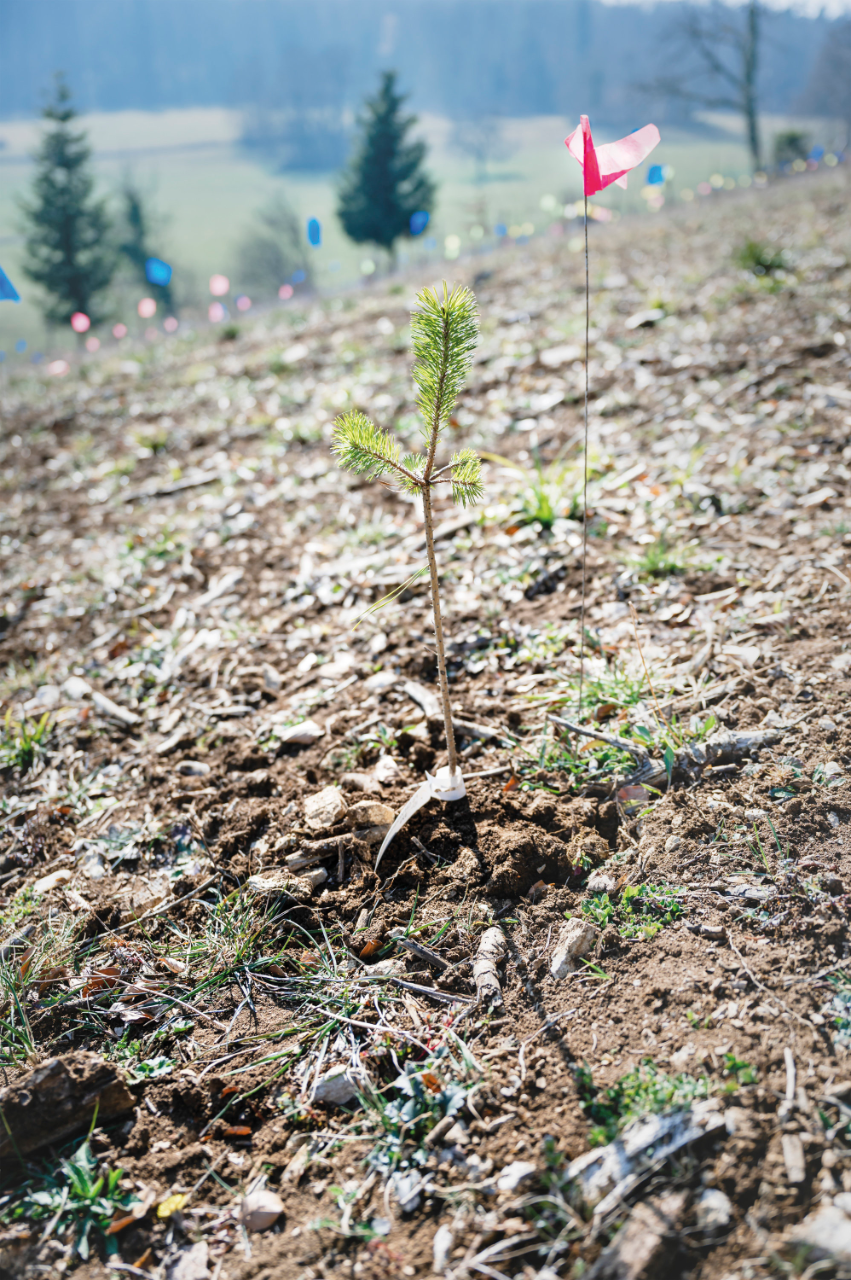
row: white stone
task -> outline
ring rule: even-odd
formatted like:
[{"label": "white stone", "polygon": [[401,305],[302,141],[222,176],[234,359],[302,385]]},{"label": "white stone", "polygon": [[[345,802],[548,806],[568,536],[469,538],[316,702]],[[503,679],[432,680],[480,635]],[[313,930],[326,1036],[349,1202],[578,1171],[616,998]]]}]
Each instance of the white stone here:
[{"label": "white stone", "polygon": [[242,1200],[240,1208],[240,1216],[246,1228],[250,1231],[263,1231],[273,1226],[284,1209],[283,1201],[274,1193],[267,1189],[253,1191]]},{"label": "white stone", "polygon": [[454,1233],[447,1224],[442,1224],[437,1230],[433,1238],[433,1271],[438,1274],[442,1273],[448,1264],[455,1241]]},{"label": "white stone", "polygon": [[275,730],[276,736],[281,743],[293,745],[310,745],[322,738],[325,733],[324,729],[312,720],[308,719],[300,723]]},{"label": "white stone", "polygon": [[681,836],[673,834],[666,839],[664,847],[666,852],[672,852],[681,846],[683,842]]},{"label": "white stone", "polygon": [[590,923],[574,917],[562,924],[550,967],[550,973],[557,979],[562,979],[579,968],[579,962],[593,950],[600,936],[600,930]]},{"label": "white stone", "polygon": [[282,687],[283,681],[281,676],[275,667],[268,663],[264,663],[261,668],[264,685],[270,692],[279,692]]},{"label": "white stone", "polygon": [[208,1246],[206,1241],[202,1241],[182,1250],[168,1266],[166,1272],[167,1280],[204,1280],[209,1275],[208,1266]]},{"label": "white stone", "polygon": [[61,884],[67,883],[71,879],[73,872],[67,868],[63,868],[50,873],[36,881],[33,887],[34,894],[44,894]]},{"label": "white stone", "polygon": [[813,1251],[812,1257],[818,1259],[832,1257],[845,1261],[851,1261],[851,1218],[838,1204],[834,1203],[820,1208],[791,1229],[788,1234],[794,1240],[810,1245]]},{"label": "white stone", "polygon": [[829,778],[832,777],[841,776],[844,771],[841,765],[835,761],[829,761],[824,767],[824,775]]},{"label": "white stone", "polygon": [[78,856],[78,863],[84,875],[89,879],[98,880],[106,876],[106,868],[100,852],[94,847],[85,848]]},{"label": "white stone", "polygon": [[386,824],[392,824],[395,818],[395,811],[389,806],[378,801],[366,800],[360,800],[349,807],[346,817],[348,825],[352,828],[359,827],[368,827]]},{"label": "white stone", "polygon": [[78,701],[88,696],[91,692],[91,686],[83,678],[76,676],[70,676],[64,682],[62,686],[62,691],[67,697],[73,701]]},{"label": "white stone", "polygon": [[183,760],[176,765],[176,772],[181,775],[188,776],[205,776],[211,773],[211,766],[205,762],[190,760]]},{"label": "white stone", "polygon": [[497,1189],[503,1191],[514,1191],[521,1183],[536,1173],[536,1164],[526,1161],[514,1161],[504,1167],[497,1179]]},{"label": "white stone", "polygon": [[617,878],[609,873],[599,871],[595,871],[590,877],[587,883],[587,888],[590,893],[612,893],[616,889],[617,883]]},{"label": "white stone", "polygon": [[732,1218],[733,1208],[731,1200],[724,1192],[716,1188],[706,1188],[698,1196],[696,1202],[696,1219],[697,1225],[705,1234],[712,1235],[719,1234],[726,1229]]},{"label": "white stone", "polygon": [[319,832],[330,829],[343,819],[347,811],[346,803],[340,790],[333,786],[328,786],[313,795],[306,798],[304,805],[304,814],[307,825],[313,830]]},{"label": "white stone", "polygon": [[401,776],[401,772],[397,763],[390,755],[382,755],[373,768],[373,774],[380,783],[390,783],[398,780]]},{"label": "white stone", "polygon": [[350,1065],[341,1064],[330,1069],[314,1085],[311,1096],[311,1102],[322,1102],[334,1105],[341,1105],[356,1097],[364,1087],[364,1081],[352,1069]]}]

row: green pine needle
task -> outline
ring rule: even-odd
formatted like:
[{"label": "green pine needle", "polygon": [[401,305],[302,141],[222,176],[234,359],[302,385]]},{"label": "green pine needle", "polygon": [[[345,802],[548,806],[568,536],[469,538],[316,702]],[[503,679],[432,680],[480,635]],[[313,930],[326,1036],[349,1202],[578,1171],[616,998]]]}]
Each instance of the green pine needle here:
[{"label": "green pine needle", "polygon": [[399,452],[399,446],[391,434],[378,428],[361,412],[355,411],[340,416],[335,425],[332,446],[332,451],[339,459],[345,469],[374,478],[393,472],[400,474]]},{"label": "green pine needle", "polygon": [[424,289],[417,295],[418,309],[411,316],[412,345],[416,359],[412,375],[419,390],[417,402],[425,422],[424,435],[432,458],[441,427],[447,423],[470,368],[472,355],[478,340],[478,310],[474,293],[462,286],[455,286],[450,293],[444,281],[442,299],[434,289]]},{"label": "green pine needle", "polygon": [[473,505],[483,497],[484,491],[481,475],[481,460],[472,449],[465,449],[452,456],[451,465],[452,471],[451,476],[452,496],[456,504],[465,508],[469,505]]},{"label": "green pine needle", "polygon": [[418,404],[424,418],[425,453],[410,453],[402,457],[400,446],[391,433],[378,427],[359,410],[338,417],[333,436],[332,450],[344,468],[372,479],[390,476],[401,489],[416,494],[435,484],[449,483],[455,503],[465,508],[483,498],[480,458],[469,448],[453,455],[451,461],[435,472],[435,452],[441,428],[448,420],[467,375],[478,336],[478,314],[475,296],[466,287],[456,286],[450,291],[444,281],[441,298],[435,290],[425,289],[418,296],[418,310],[412,315],[411,328],[416,361],[412,375],[419,389]]}]

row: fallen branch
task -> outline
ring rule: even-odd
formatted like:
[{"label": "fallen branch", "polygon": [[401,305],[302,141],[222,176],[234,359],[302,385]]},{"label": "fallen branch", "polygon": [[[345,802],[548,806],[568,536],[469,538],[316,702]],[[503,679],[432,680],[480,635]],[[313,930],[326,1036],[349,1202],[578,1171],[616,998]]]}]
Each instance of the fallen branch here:
[{"label": "fallen branch", "polygon": [[477,1003],[488,1006],[501,1005],[503,1001],[497,966],[503,959],[506,951],[506,941],[501,929],[492,926],[482,935],[473,968],[473,974],[477,991]]}]

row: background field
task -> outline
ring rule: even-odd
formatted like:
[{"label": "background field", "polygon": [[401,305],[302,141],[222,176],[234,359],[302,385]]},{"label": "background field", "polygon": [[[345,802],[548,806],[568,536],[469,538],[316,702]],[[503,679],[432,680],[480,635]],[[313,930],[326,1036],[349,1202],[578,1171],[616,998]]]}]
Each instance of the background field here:
[{"label": "background field", "polygon": [[[174,264],[177,294],[185,303],[181,317],[206,324],[207,280],[214,271],[227,273],[238,291],[234,251],[257,209],[282,194],[303,220],[315,215],[323,224],[323,244],[313,257],[316,286],[325,291],[351,288],[361,281],[360,262],[374,255],[369,246],[356,246],[347,240],[335,216],[336,174],[274,173],[239,147],[241,113],[218,107],[157,112],[127,111],[81,117],[95,150],[95,166],[102,191],[113,199],[125,174],[133,174],[163,216],[161,254]],[[426,236],[408,245],[400,260],[443,262],[447,235],[459,236],[462,255],[493,246],[493,225],[534,225],[535,235],[550,232],[554,214],[541,208],[542,196],[571,202],[580,196],[579,169],[570,162],[561,140],[575,123],[554,115],[504,120],[502,157],[489,165],[483,182],[472,159],[454,146],[452,121],[424,114],[419,125],[430,147],[430,167],[439,184],[438,206]],[[0,307],[0,346],[9,361],[30,360],[33,351],[52,352],[70,347],[69,335],[45,331],[33,294],[20,269],[22,250],[19,204],[32,182],[31,154],[40,134],[38,121],[0,121],[0,249],[0,261],[24,295],[22,305]],[[653,162],[671,165],[675,173],[666,198],[679,203],[679,192],[718,173],[735,180],[748,172],[748,161],[737,119],[714,117],[699,134],[667,126]],[[641,197],[642,175],[635,175],[626,194],[619,189],[598,198],[622,215],[635,215],[647,209]],[[117,302],[115,318],[133,324],[136,291]],[[766,146],[785,121],[773,116],[764,120]],[[818,122],[805,122],[815,138],[832,141]],[[471,239],[470,230],[477,225],[487,229],[481,241]],[[25,355],[16,355],[13,346],[22,338],[29,344]],[[379,271],[387,265],[378,256]]]}]

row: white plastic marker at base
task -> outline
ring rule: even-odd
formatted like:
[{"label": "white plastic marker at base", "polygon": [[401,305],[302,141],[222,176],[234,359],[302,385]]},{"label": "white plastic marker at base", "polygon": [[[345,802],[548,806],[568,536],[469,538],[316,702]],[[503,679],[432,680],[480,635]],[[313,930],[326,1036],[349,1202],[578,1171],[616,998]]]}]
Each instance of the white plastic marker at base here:
[{"label": "white plastic marker at base", "polygon": [[444,766],[437,770],[435,777],[426,772],[426,779],[401,809],[381,845],[375,864],[376,872],[386,849],[396,834],[419,809],[423,807],[433,798],[445,801],[460,800],[466,796],[466,787],[461,773],[451,774],[448,766]]}]

